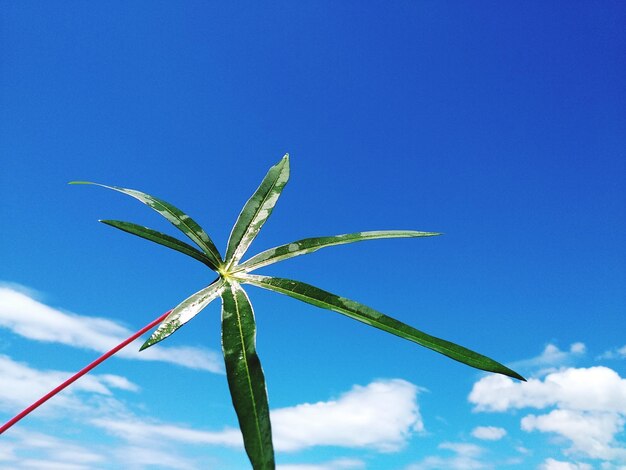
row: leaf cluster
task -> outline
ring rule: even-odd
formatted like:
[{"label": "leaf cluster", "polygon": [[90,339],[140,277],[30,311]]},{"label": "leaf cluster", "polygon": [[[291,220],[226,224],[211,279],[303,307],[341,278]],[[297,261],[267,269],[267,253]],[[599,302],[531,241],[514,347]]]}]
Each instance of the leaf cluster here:
[{"label": "leaf cluster", "polygon": [[222,304],[222,346],[229,389],[244,441],[244,446],[254,470],[272,470],[275,465],[267,391],[263,372],[256,348],[256,326],[253,308],[242,284],[249,284],[283,294],[313,305],[343,314],[351,318],[418,344],[478,369],[502,374],[524,380],[520,375],[494,360],[454,343],[432,336],[360,303],[334,294],[300,281],[269,276],[251,274],[254,270],[291,258],[332,246],[382,238],[416,238],[436,236],[440,233],[402,230],[372,231],[303,239],[266,250],[241,263],[243,256],[271,214],[289,178],[289,155],[285,156],[270,169],[258,188],[244,206],[231,232],[223,258],[208,234],[191,217],[167,202],[136,190],[85,182],[75,182],[71,184],[94,184],[123,193],[140,201],[158,212],[189,238],[196,246],[152,229],[133,223],[114,220],[100,220],[105,224],[180,252],[197,260],[216,272],[217,277],[211,284],[190,296],[175,307],[141,347],[145,349],[165,339],[194,317],[211,302],[220,296]]}]

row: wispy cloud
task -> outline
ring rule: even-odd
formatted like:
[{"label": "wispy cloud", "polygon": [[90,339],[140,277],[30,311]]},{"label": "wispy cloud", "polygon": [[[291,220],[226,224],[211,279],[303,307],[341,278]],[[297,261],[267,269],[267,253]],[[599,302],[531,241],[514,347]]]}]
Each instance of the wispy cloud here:
[{"label": "wispy cloud", "polygon": [[469,470],[490,469],[495,467],[481,458],[486,449],[473,444],[453,442],[443,442],[438,447],[443,450],[451,451],[453,455],[449,456],[428,456],[421,461],[410,465],[405,470],[437,470],[441,469],[460,470]]},{"label": "wispy cloud", "polygon": [[[207,467],[185,457],[182,453],[168,446],[167,442],[160,442],[157,448],[154,444],[149,447],[123,445],[119,446],[103,445],[92,445],[93,449],[86,449],[84,443],[70,439],[59,438],[45,433],[18,428],[11,430],[10,434],[4,435],[0,453],[0,468],[4,470],[77,470],[114,469],[122,468],[130,470],[162,469],[185,470],[197,470]],[[9,448],[9,452],[4,451]]]},{"label": "wispy cloud", "polygon": [[599,359],[626,359],[626,345],[622,346],[622,347],[610,350],[607,351],[600,356]]},{"label": "wispy cloud", "polygon": [[552,458],[548,458],[539,466],[539,470],[591,470],[594,468],[590,465],[585,463],[576,463],[563,461],[559,461]]},{"label": "wispy cloud", "polygon": [[486,426],[480,426],[472,429],[471,435],[476,438],[481,440],[485,440],[494,441],[502,439],[507,433],[505,429],[500,427]]},{"label": "wispy cloud", "polygon": [[143,444],[165,440],[169,442],[176,442],[188,444],[198,444],[234,447],[243,447],[243,441],[239,429],[230,428],[214,432],[194,429],[190,427],[171,425],[153,420],[139,419],[126,419],[122,421],[114,418],[97,418],[90,421],[91,424],[104,429],[111,434],[130,442]]},{"label": "wispy cloud", "polygon": [[92,451],[86,449],[78,443],[48,435],[40,432],[29,431],[22,429],[12,429],[11,433],[3,437],[2,449],[6,446],[11,449],[11,453],[7,455],[0,454],[0,463],[9,463],[12,469],[90,470],[107,461],[108,457],[104,452]]},{"label": "wispy cloud", "polygon": [[365,468],[365,464],[362,460],[354,459],[336,459],[334,460],[316,464],[294,464],[278,465],[277,470],[338,470],[361,469]]},{"label": "wispy cloud", "polygon": [[568,350],[562,350],[557,346],[553,344],[547,344],[541,354],[532,358],[514,362],[509,365],[516,370],[527,371],[535,376],[541,376],[554,371],[559,367],[567,365],[574,365],[576,361],[585,355],[586,351],[586,347],[584,343],[580,342],[576,342],[571,344]]},{"label": "wispy cloud", "polygon": [[[0,326],[9,329],[14,333],[30,340],[61,344],[102,353],[106,352],[134,333],[124,326],[109,319],[73,314],[49,306],[35,299],[29,291],[9,285],[0,285]],[[120,351],[115,356],[128,359],[166,362],[189,368],[217,373],[222,373],[223,369],[221,355],[203,348],[191,347],[175,347],[155,346],[141,352],[137,351],[142,341],[138,340]]]},{"label": "wispy cloud", "polygon": [[[37,425],[52,426],[55,419],[62,417],[64,425],[56,430],[59,436],[53,436],[37,431],[27,422],[21,422],[3,435],[0,450],[0,469],[83,470],[126,468],[130,470],[152,468],[191,470],[205,467],[185,458],[184,452],[175,447],[176,427],[165,423],[138,416],[126,406],[126,401],[115,397],[119,391],[137,392],[139,387],[122,376],[107,374],[91,374],[83,377],[36,411],[29,420],[38,419]],[[15,361],[7,356],[0,355],[0,375],[2,382],[0,389],[0,410],[15,413],[51,389],[71,373],[62,371],[38,370],[25,363]],[[127,426],[131,434],[133,425],[138,426],[137,434],[143,433],[145,437],[158,436],[151,443],[148,439],[100,444],[92,444],[86,447],[82,441],[76,441],[76,435],[102,429],[97,424],[99,420],[108,423],[118,423],[120,428]],[[201,442],[196,436],[202,432],[186,428],[184,441]],[[156,435],[143,429],[150,425],[161,431]],[[234,439],[242,440],[238,434]]]},{"label": "wispy cloud", "polygon": [[116,461],[120,462],[121,468],[129,470],[163,469],[178,470],[198,470],[202,468],[206,468],[206,465],[200,465],[190,459],[186,458],[178,452],[173,452],[169,450],[160,450],[153,447],[149,448],[137,446],[123,446],[113,451],[114,457]]},{"label": "wispy cloud", "polygon": [[[32,403],[71,375],[71,372],[55,371],[51,370],[43,371],[32,368],[25,363],[15,361],[6,355],[0,355],[0,377],[2,377],[2,385],[0,389],[0,409],[11,412],[15,412]],[[62,394],[56,396],[45,408],[46,412],[56,408],[79,410],[84,407],[82,399],[77,397],[78,393],[85,392],[107,396],[113,396],[113,389],[117,389],[136,392],[139,387],[124,377],[110,374],[92,374],[83,377]]]}]

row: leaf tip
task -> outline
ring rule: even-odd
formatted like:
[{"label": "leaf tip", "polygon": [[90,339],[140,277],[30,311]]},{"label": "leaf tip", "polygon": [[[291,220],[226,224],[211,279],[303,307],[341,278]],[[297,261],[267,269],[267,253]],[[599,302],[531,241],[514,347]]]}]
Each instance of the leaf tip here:
[{"label": "leaf tip", "polygon": [[527,382],[527,380],[521,375],[511,369],[508,368],[502,365],[503,369],[504,370],[497,371],[500,373],[523,382]]},{"label": "leaf tip", "polygon": [[524,377],[519,374],[514,372],[514,373],[513,377],[523,382],[527,382],[527,378],[526,380]]},{"label": "leaf tip", "polygon": [[289,153],[285,153],[285,154],[282,158],[278,164],[280,166],[284,168],[288,173],[290,169],[290,157]]},{"label": "leaf tip", "polygon": [[71,181],[67,183],[70,185],[79,185],[94,184],[94,183],[87,181]]}]

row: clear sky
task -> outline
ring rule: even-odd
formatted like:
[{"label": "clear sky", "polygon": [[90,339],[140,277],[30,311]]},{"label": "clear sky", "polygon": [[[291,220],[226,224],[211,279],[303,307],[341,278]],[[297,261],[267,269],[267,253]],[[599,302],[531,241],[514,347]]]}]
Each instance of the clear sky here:
[{"label": "clear sky", "polygon": [[[430,333],[466,345],[515,368],[530,379],[527,385],[483,374],[424,349],[331,312],[250,287],[258,324],[258,349],[266,374],[280,470],[561,469],[618,469],[626,466],[626,236],[626,6],[622,1],[444,2],[435,1],[357,2],[64,2],[2,1],[0,11],[0,418],[3,422],[102,352],[210,282],[213,273],[189,258],[97,223],[97,219],[124,219],[178,235],[160,216],[130,198],[100,188],[68,186],[70,180],[88,180],[139,189],[172,202],[199,221],[222,250],[238,213],[271,165],[290,152],[292,176],[272,216],[249,253],[306,237],[382,229],[407,229],[445,232],[437,238],[375,241],[332,248],[267,268],[263,272],[298,279],[364,303]],[[0,469],[247,469],[220,357],[219,300],[161,345],[137,355],[137,344],[110,360],[0,437]]]}]

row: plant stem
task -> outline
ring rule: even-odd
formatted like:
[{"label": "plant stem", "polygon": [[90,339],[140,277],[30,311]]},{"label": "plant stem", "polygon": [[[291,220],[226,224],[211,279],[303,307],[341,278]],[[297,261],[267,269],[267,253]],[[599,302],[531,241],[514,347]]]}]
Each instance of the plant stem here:
[{"label": "plant stem", "polygon": [[4,433],[8,429],[48,400],[94,368],[145,333],[163,321],[171,311],[170,310],[150,323],[115,347],[98,358],[41,398],[18,414],[6,423],[0,429],[0,434]]}]

